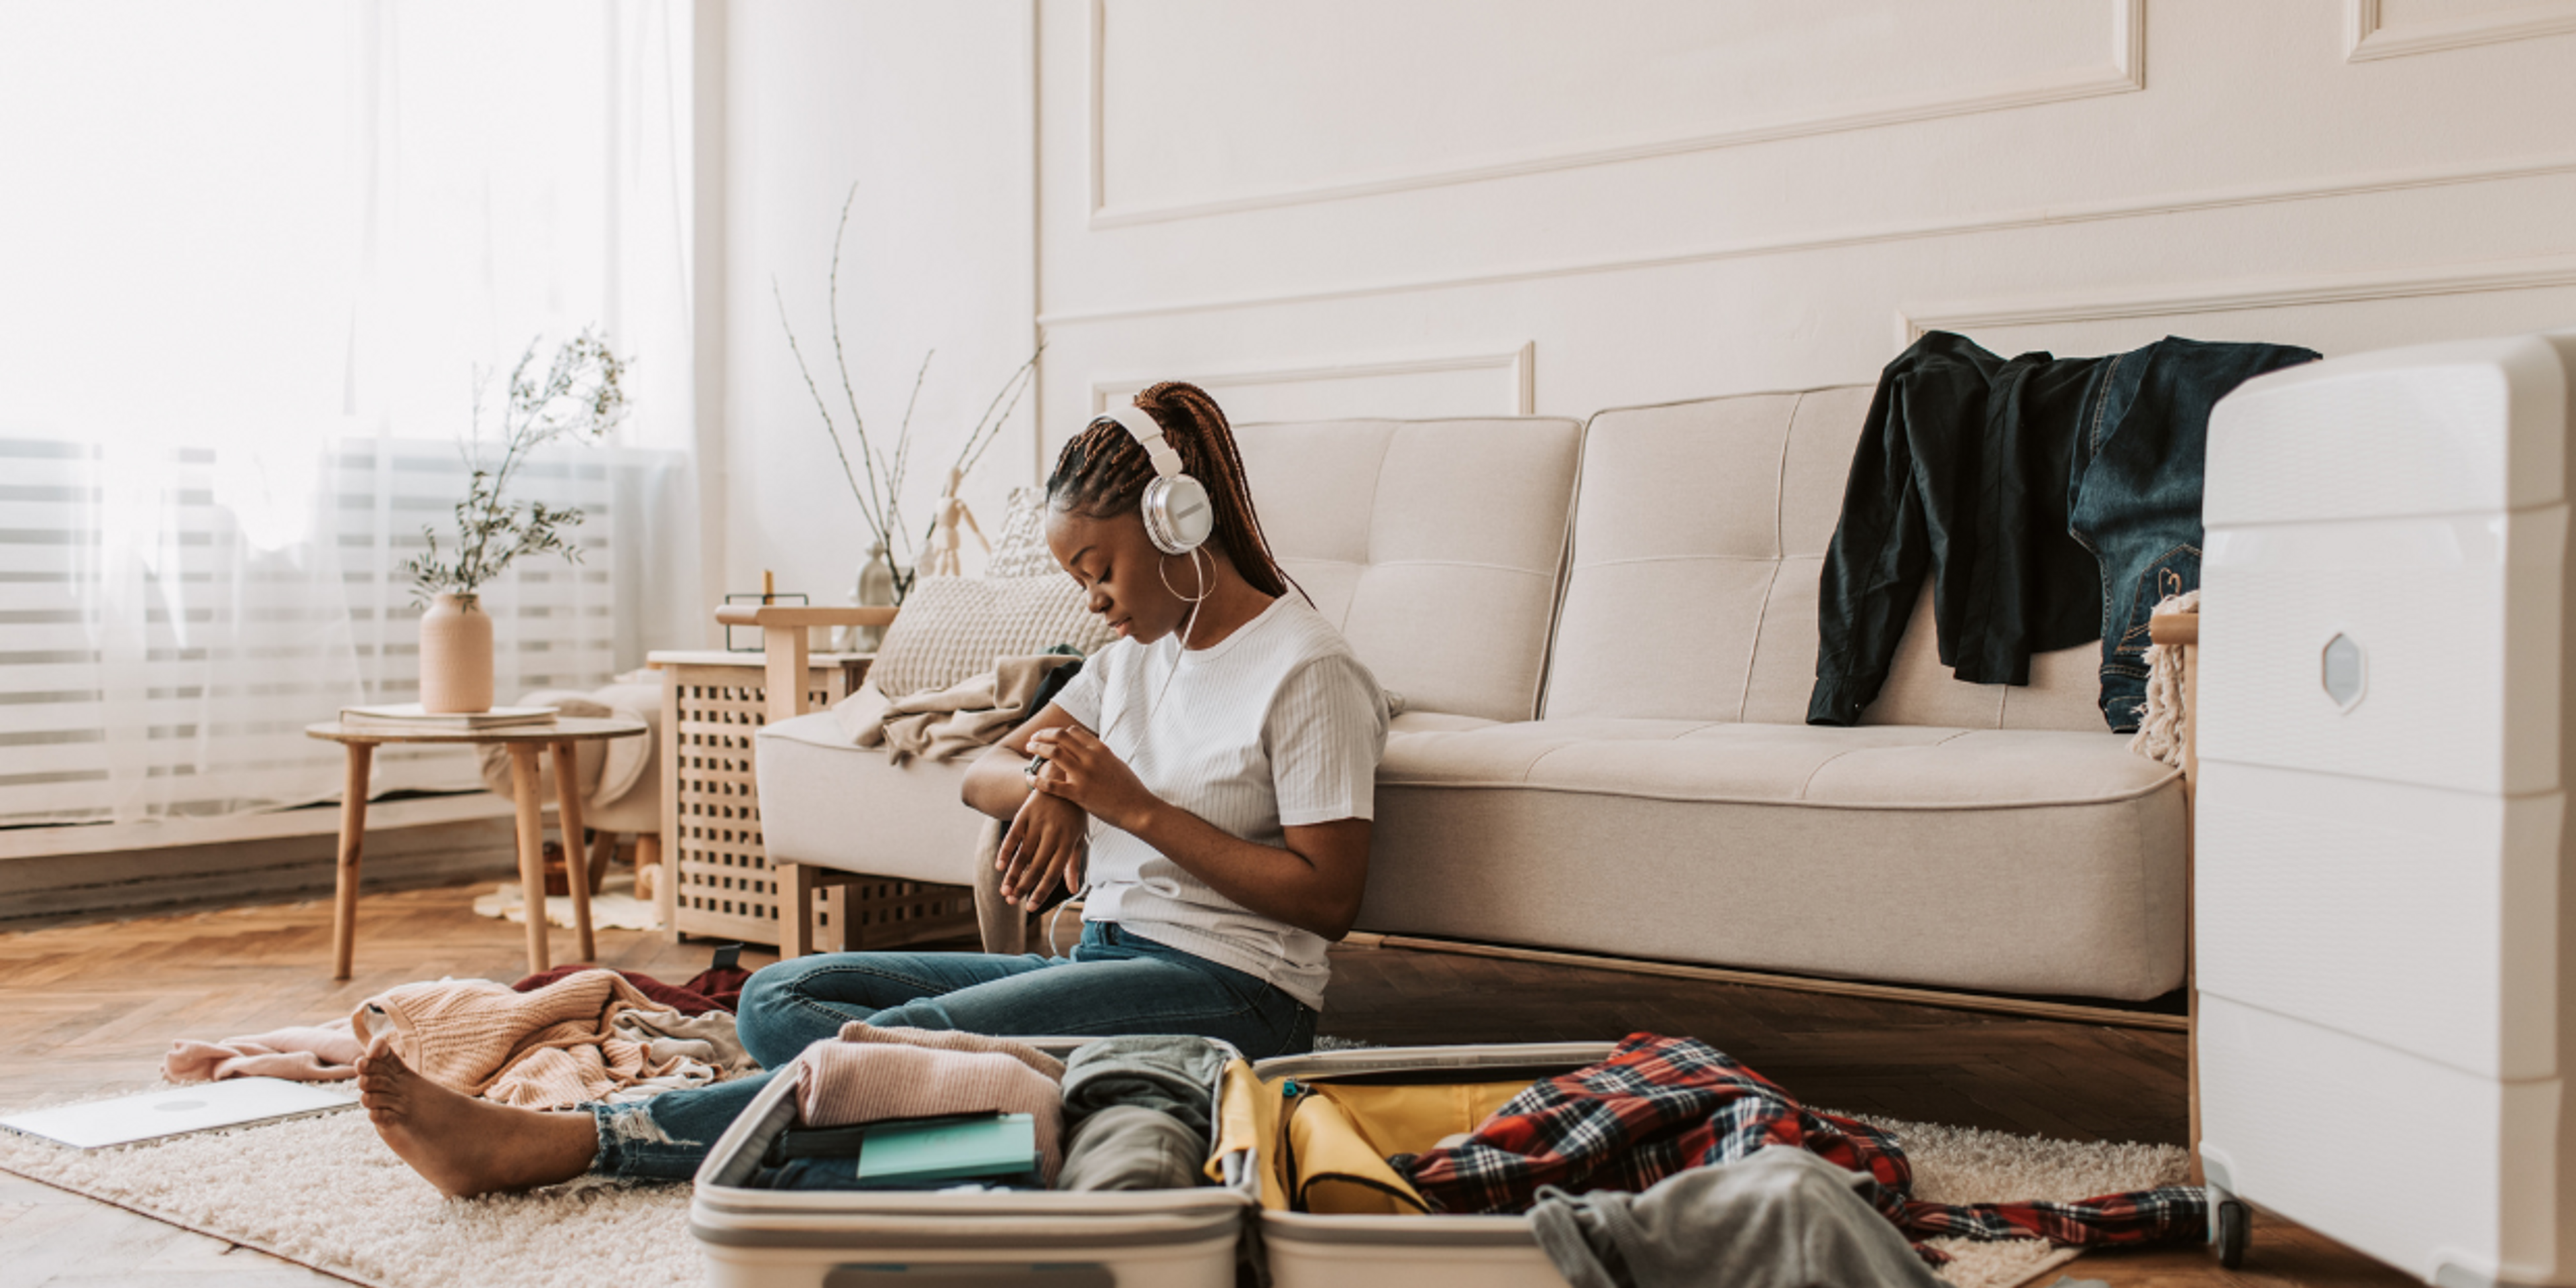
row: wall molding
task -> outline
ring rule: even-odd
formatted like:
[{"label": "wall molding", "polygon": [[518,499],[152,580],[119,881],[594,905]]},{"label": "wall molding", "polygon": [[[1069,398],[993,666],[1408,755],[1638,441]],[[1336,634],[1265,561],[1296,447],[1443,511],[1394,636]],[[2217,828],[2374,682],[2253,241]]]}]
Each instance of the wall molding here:
[{"label": "wall molding", "polygon": [[2109,63],[2022,78],[1966,92],[1915,100],[1884,100],[1838,110],[1692,134],[1635,137],[1589,146],[1503,157],[1462,165],[1394,171],[1202,200],[1116,205],[1107,193],[1105,119],[1106,0],[1090,0],[1087,55],[1087,112],[1088,224],[1093,230],[1378,195],[1850,131],[2144,90],[2144,0],[2113,0]]},{"label": "wall molding", "polygon": [[2555,0],[2549,3],[2527,4],[2493,13],[2387,26],[2383,18],[2383,0],[2347,0],[2345,31],[2345,58],[2354,63],[2576,32],[2576,0]]},{"label": "wall molding", "polygon": [[1041,327],[1090,324],[1220,311],[1289,306],[1438,290],[1483,287],[1597,273],[1643,270],[1927,239],[2452,186],[2576,174],[2576,152],[2448,164],[2319,181],[2240,186],[2144,198],[2022,210],[1959,219],[1865,226],[1817,234],[1734,241],[1667,252],[1576,260],[1475,273],[1384,278],[1295,291],[1250,293],[1161,303],[1043,312],[1036,320]]},{"label": "wall molding", "polygon": [[[1367,358],[1281,366],[1240,368],[1189,374],[1183,378],[1212,391],[1236,387],[1488,370],[1509,373],[1514,409],[1504,415],[1535,415],[1535,341],[1510,349]],[[1170,376],[1166,371],[1150,375],[1095,377],[1090,383],[1090,411],[1095,414],[1107,410],[1111,397],[1131,394]]]},{"label": "wall molding", "polygon": [[2576,286],[2576,254],[2424,266],[2405,270],[2232,279],[2167,290],[2126,294],[2088,294],[1935,304],[1898,309],[1895,336],[1900,349],[1932,330],[1972,332],[1978,329],[2237,311],[2311,305]]}]

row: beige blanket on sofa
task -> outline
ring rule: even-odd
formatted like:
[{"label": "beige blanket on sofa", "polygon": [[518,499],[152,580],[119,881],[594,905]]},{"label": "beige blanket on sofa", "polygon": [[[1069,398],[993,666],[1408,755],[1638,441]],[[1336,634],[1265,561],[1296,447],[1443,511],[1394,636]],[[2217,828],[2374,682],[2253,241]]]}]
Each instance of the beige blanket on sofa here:
[{"label": "beige blanket on sofa", "polygon": [[868,682],[832,708],[845,734],[860,747],[885,746],[897,766],[916,756],[941,762],[997,742],[1033,713],[1030,708],[1045,678],[1058,667],[1081,661],[1070,655],[1048,654],[999,658],[994,669],[948,688],[890,700]]}]

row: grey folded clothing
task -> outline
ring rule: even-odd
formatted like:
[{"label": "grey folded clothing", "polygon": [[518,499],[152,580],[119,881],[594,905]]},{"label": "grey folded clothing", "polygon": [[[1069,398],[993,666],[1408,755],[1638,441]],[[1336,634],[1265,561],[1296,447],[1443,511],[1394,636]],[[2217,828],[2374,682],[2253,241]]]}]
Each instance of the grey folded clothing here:
[{"label": "grey folded clothing", "polygon": [[1573,1288],[1839,1288],[1851,1285],[1947,1288],[1891,1224],[1857,1190],[1871,1178],[1844,1170],[1799,1147],[1768,1147],[1736,1163],[1692,1169],[1670,1176],[1639,1194],[1599,1191],[1577,1196],[1545,1186],[1531,1216],[1538,1241]]},{"label": "grey folded clothing", "polygon": [[1204,1183],[1202,1168],[1211,1146],[1206,1134],[1194,1131],[1175,1115],[1139,1105],[1110,1105],[1088,1115],[1072,1132],[1055,1187],[1066,1190],[1139,1190],[1188,1188]]},{"label": "grey folded clothing", "polygon": [[831,708],[844,733],[860,747],[885,746],[895,765],[914,757],[944,761],[999,741],[1037,710],[1056,688],[1047,682],[1059,668],[1081,665],[1081,658],[1068,652],[997,658],[994,669],[947,688],[889,699],[869,682]]},{"label": "grey folded clothing", "polygon": [[1226,1049],[1203,1038],[1186,1036],[1138,1035],[1100,1039],[1076,1050],[1066,1061],[1062,1083],[1064,1124],[1070,1132],[1084,1117],[1114,1105],[1138,1106],[1172,1115],[1202,1143],[1210,1137],[1213,1083],[1228,1060]]}]

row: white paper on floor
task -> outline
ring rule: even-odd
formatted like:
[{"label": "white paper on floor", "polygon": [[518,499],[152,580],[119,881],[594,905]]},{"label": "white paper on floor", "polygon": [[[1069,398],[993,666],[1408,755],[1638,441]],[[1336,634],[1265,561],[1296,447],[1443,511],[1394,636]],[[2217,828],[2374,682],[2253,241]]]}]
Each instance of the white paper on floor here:
[{"label": "white paper on floor", "polygon": [[95,1100],[0,1117],[0,1126],[83,1149],[92,1149],[349,1108],[357,1103],[354,1086],[302,1083],[266,1077],[249,1077],[156,1090],[137,1095]]},{"label": "white paper on floor", "polygon": [[[602,892],[589,898],[593,926],[597,929],[654,930],[661,926],[657,906],[633,896],[631,875],[619,874],[604,878]],[[520,882],[501,882],[493,893],[478,897],[472,907],[477,915],[523,923],[526,918]],[[551,926],[569,929],[574,927],[573,904],[569,895],[545,897],[546,919]]]}]

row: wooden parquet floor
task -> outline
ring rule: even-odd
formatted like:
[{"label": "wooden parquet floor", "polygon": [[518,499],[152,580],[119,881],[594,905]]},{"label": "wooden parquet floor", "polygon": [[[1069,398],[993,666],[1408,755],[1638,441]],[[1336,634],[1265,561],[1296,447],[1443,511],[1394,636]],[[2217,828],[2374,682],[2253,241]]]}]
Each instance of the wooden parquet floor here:
[{"label": "wooden parquet floor", "polygon": [[[1817,1106],[2076,1139],[2181,1143],[2186,1129],[2182,1035],[2060,1023],[1769,989],[1395,949],[1340,948],[1324,1033],[1387,1045],[1616,1038],[1639,1029],[1704,1037]],[[467,886],[371,894],[360,905],[356,978],[342,985],[328,980],[330,906],[322,901],[0,934],[0,1109],[152,1082],[167,1042],[182,1036],[214,1038],[347,1015],[365,997],[399,982],[445,976],[516,979],[525,964],[521,927],[472,916]],[[0,1260],[10,1284],[322,1284],[336,1281],[66,1194],[0,1176]],[[2265,1216],[2246,1268],[2228,1273],[2200,1249],[2086,1256],[2074,1274],[2121,1287],[2399,1285],[2413,1281],[2291,1222]],[[601,963],[678,982],[704,968],[709,944],[667,944],[656,934],[601,931]],[[554,932],[559,962],[572,951],[570,932]]]}]

